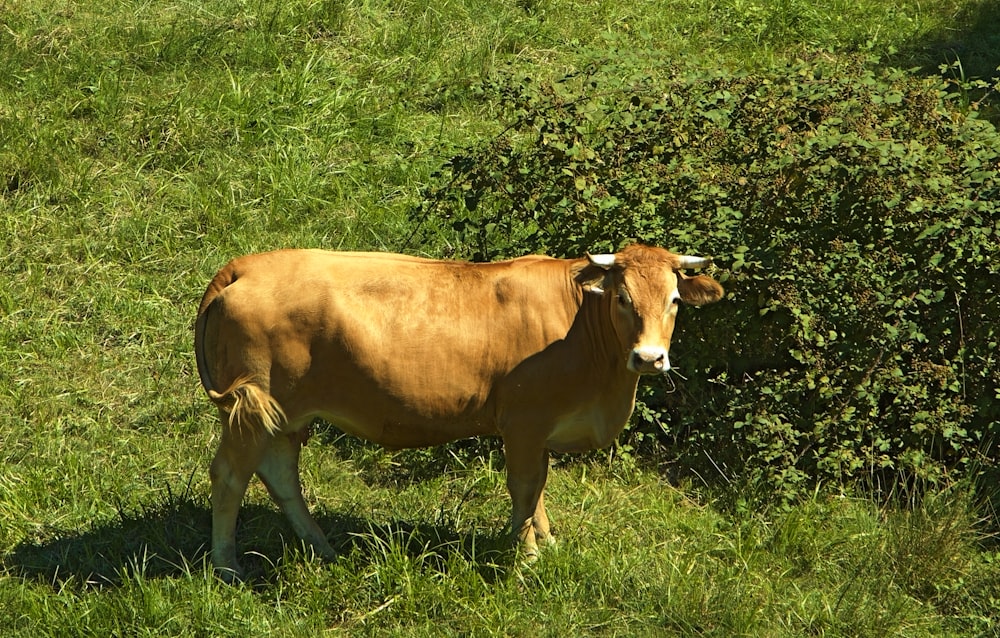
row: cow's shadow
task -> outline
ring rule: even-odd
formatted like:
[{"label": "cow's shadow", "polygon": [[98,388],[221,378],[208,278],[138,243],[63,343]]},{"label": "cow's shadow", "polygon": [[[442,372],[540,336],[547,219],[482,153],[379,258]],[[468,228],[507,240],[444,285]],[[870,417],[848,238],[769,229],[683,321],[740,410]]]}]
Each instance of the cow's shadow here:
[{"label": "cow's shadow", "polygon": [[[3,570],[22,579],[48,583],[57,589],[67,584],[97,588],[114,587],[137,575],[147,579],[181,577],[210,568],[208,546],[211,529],[211,511],[207,502],[187,494],[171,494],[160,502],[141,506],[135,511],[120,510],[116,518],[83,531],[52,530],[45,541],[23,541],[2,559]],[[447,569],[448,557],[458,552],[489,583],[501,578],[515,562],[507,535],[500,530],[460,533],[447,524],[414,523],[400,520],[379,521],[354,514],[316,508],[313,514],[339,555],[372,562],[389,543],[411,556],[425,561],[429,551],[440,559],[441,570]],[[313,560],[294,535],[283,515],[275,507],[246,503],[241,510],[239,536],[249,583],[263,586],[280,577],[275,567],[284,560]]]}]

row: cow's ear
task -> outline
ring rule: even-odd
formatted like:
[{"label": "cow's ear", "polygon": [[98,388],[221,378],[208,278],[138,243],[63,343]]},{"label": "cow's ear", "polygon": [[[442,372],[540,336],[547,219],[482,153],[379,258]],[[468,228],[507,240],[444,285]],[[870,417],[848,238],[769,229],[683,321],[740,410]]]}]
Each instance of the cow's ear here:
[{"label": "cow's ear", "polygon": [[609,272],[605,267],[593,264],[589,262],[579,262],[573,266],[572,273],[575,281],[582,287],[585,292],[600,295],[604,294],[609,276]]},{"label": "cow's ear", "polygon": [[716,280],[706,275],[701,275],[689,277],[678,271],[678,292],[682,301],[690,305],[701,306],[719,301],[724,296],[724,290]]}]

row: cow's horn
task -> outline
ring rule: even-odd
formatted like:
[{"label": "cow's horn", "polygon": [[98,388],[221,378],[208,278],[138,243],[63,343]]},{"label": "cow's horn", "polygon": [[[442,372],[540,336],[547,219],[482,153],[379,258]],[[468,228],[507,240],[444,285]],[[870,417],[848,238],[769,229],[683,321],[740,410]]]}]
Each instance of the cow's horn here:
[{"label": "cow's horn", "polygon": [[694,256],[680,255],[679,260],[680,268],[691,269],[697,269],[706,267],[713,263],[713,259]]},{"label": "cow's horn", "polygon": [[615,265],[616,261],[616,254],[602,254],[592,255],[587,253],[587,257],[591,264],[607,269]]}]

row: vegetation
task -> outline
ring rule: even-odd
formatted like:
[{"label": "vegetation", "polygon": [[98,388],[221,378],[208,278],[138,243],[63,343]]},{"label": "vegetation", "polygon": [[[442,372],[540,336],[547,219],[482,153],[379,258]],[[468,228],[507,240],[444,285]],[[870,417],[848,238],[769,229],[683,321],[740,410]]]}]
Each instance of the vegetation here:
[{"label": "vegetation", "polygon": [[944,478],[949,468],[992,466],[1000,421],[1000,365],[995,317],[1000,316],[1000,136],[994,126],[962,111],[966,94],[946,82],[875,69],[864,59],[798,61],[751,74],[675,69],[659,56],[615,53],[551,84],[505,78],[493,89],[518,119],[503,133],[454,157],[417,218],[423,229],[456,237],[477,258],[528,250],[571,255],[590,249],[609,250],[635,239],[718,256],[729,291],[728,303],[697,313],[682,326],[680,358],[695,376],[684,383],[685,392],[666,396],[653,381],[643,414],[650,425],[669,423],[690,465],[705,455],[742,477],[761,476],[784,494],[796,496],[818,478],[833,481],[900,473],[934,481]]},{"label": "vegetation", "polygon": [[[990,505],[991,435],[996,431],[996,267],[995,95],[987,93],[1000,51],[998,9],[988,0],[639,2],[626,4],[585,0],[397,2],[343,0],[63,3],[0,0],[0,616],[9,635],[441,634],[818,635],[993,635],[1000,629],[1000,554],[991,538],[998,516]],[[396,250],[435,255],[498,254],[537,247],[567,252],[591,241],[613,245],[632,236],[660,240],[678,249],[716,253],[731,290],[730,304],[687,315],[675,396],[651,386],[629,445],[672,441],[676,448],[558,460],[549,495],[561,545],[527,569],[505,550],[502,458],[486,445],[392,455],[325,433],[309,445],[303,465],[309,500],[344,556],[330,565],[305,556],[259,485],[249,495],[240,533],[257,577],[232,588],[217,581],[205,564],[209,525],[207,467],[219,433],[194,371],[190,332],[195,306],[211,273],[233,255],[287,245]],[[658,103],[688,135],[687,173],[654,173],[661,155],[620,143],[621,164],[592,164],[580,175],[619,184],[633,166],[637,185],[663,184],[637,203],[590,208],[562,232],[572,207],[546,206],[556,232],[537,233],[482,184],[478,203],[448,191],[452,179],[497,163],[478,151],[500,142],[529,158],[537,131],[523,116],[584,118],[586,141],[655,132],[660,121],[643,117]],[[854,317],[822,283],[854,287],[862,276],[878,278],[887,292]],[[901,247],[922,259],[929,279],[893,279]],[[673,234],[646,225],[673,204],[691,215]],[[866,426],[877,406],[895,432],[881,451]],[[530,176],[576,197],[590,185],[544,181],[554,165],[536,160]],[[853,234],[829,262],[833,238],[821,235],[843,213]],[[723,154],[762,140],[756,163],[725,165]],[[911,470],[907,480],[851,481],[872,468]],[[591,112],[558,111],[549,88],[597,107]],[[824,136],[808,137],[809,98],[824,106]],[[863,218],[879,204],[893,224],[896,252],[883,226]],[[601,211],[638,214],[602,228],[587,216]],[[862,250],[875,253],[867,271],[839,268]],[[677,104],[649,91],[663,81],[686,97]],[[771,180],[788,158],[801,184]],[[769,112],[781,114],[788,129],[763,134]],[[874,362],[866,393],[854,392],[854,378]],[[742,110],[738,98],[750,93],[773,101]],[[913,381],[929,364],[942,378],[929,385]],[[821,414],[818,434],[802,429],[810,413]],[[683,344],[728,343],[721,352]],[[875,178],[901,198],[881,197]],[[901,399],[883,407],[885,386]],[[794,269],[780,253],[795,248]],[[776,270],[783,287],[765,286]],[[830,194],[851,193],[832,207]]]}]

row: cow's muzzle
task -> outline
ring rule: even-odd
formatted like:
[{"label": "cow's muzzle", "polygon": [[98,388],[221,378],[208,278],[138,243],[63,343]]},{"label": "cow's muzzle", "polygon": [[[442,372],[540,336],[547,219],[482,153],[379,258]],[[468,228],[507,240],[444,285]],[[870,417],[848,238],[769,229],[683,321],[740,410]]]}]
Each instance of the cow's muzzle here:
[{"label": "cow's muzzle", "polygon": [[633,350],[629,358],[628,365],[629,369],[639,374],[661,374],[667,372],[670,368],[668,353],[665,349],[658,347],[640,347]]}]

